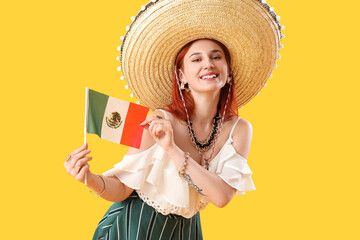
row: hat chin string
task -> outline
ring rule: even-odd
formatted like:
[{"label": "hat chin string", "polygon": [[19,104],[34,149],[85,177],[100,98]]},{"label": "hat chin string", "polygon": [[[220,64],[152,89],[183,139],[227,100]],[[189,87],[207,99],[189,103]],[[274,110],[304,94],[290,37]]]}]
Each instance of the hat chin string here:
[{"label": "hat chin string", "polygon": [[[216,136],[212,147],[210,157],[206,158],[203,152],[196,146],[196,150],[197,149],[201,157],[202,161],[206,162],[204,166],[208,171],[209,167],[209,163],[212,158],[214,151],[216,142],[218,137],[221,133],[222,127],[224,122],[229,98],[230,98],[230,94],[232,86],[231,81],[229,84],[229,89],[222,116],[221,117],[221,121],[219,126],[218,127],[218,133]],[[186,113],[187,118],[186,120],[187,126],[190,132],[193,132],[192,125],[188,111],[185,102],[180,86],[180,82],[177,75],[176,66],[174,68],[180,96]],[[195,138],[194,134],[190,134],[192,141],[195,142]]]}]

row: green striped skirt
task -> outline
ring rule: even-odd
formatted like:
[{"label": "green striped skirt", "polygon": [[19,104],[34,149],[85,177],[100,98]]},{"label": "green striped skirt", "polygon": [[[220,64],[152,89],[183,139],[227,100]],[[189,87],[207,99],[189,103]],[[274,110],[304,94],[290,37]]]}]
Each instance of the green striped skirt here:
[{"label": "green striped skirt", "polygon": [[94,234],[93,240],[105,240],[109,239],[113,240],[117,239],[126,240],[194,240],[202,240],[202,232],[200,222],[200,215],[198,211],[192,218],[185,218],[181,216],[173,214],[166,215],[156,212],[154,208],[148,205],[139,198],[139,197],[135,190],[125,201],[113,203],[99,223]]}]

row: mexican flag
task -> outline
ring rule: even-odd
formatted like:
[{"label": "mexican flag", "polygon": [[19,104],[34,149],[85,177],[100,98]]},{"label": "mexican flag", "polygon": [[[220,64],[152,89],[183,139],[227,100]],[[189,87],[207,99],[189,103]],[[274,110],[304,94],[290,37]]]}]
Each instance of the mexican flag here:
[{"label": "mexican flag", "polygon": [[137,148],[140,148],[142,135],[144,128],[139,124],[146,119],[147,114],[149,110],[148,108],[137,104],[114,98],[96,91],[86,88],[86,98],[85,121],[85,138],[87,133],[97,134],[100,138],[117,143]]}]

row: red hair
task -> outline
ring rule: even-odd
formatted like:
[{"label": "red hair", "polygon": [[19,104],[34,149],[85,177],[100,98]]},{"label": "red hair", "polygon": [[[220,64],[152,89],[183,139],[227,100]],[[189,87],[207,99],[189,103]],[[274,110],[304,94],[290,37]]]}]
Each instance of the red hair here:
[{"label": "red hair", "polygon": [[[186,120],[187,118],[186,114],[179,91],[176,75],[175,70],[173,73],[172,96],[172,103],[166,107],[168,111],[172,113],[176,117],[181,120]],[[227,120],[234,116],[238,116],[238,111],[236,98],[235,85],[232,77],[231,80],[231,91],[229,95],[229,99],[227,104],[227,108],[225,114],[225,120]],[[220,113],[220,118],[223,113],[225,106],[230,87],[229,83],[225,85],[222,89],[221,88],[219,101],[217,107],[218,112]],[[196,40],[189,43],[182,48],[179,52],[175,61],[175,65],[177,70],[181,69],[183,66],[183,61],[186,54],[190,48],[193,43],[198,40]],[[182,91],[185,102],[189,115],[191,115],[195,108],[195,104],[192,95],[186,91]],[[220,46],[225,55],[226,60],[231,72],[231,59],[229,50],[221,42],[211,39],[207,39],[213,41]]]}]

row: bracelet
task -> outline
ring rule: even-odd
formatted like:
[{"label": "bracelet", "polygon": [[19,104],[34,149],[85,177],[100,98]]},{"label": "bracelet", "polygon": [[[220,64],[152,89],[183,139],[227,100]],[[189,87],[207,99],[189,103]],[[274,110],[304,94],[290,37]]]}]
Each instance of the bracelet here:
[{"label": "bracelet", "polygon": [[188,152],[184,152],[184,159],[185,157],[182,168],[181,169],[178,173],[180,177],[183,177],[185,173],[186,166],[189,158],[189,154]]},{"label": "bracelet", "polygon": [[103,191],[101,193],[97,194],[94,194],[91,190],[90,193],[95,196],[99,196],[103,195],[106,189],[105,184],[105,182],[102,176],[98,174],[95,175],[98,175],[100,177],[103,182],[104,186]]}]

